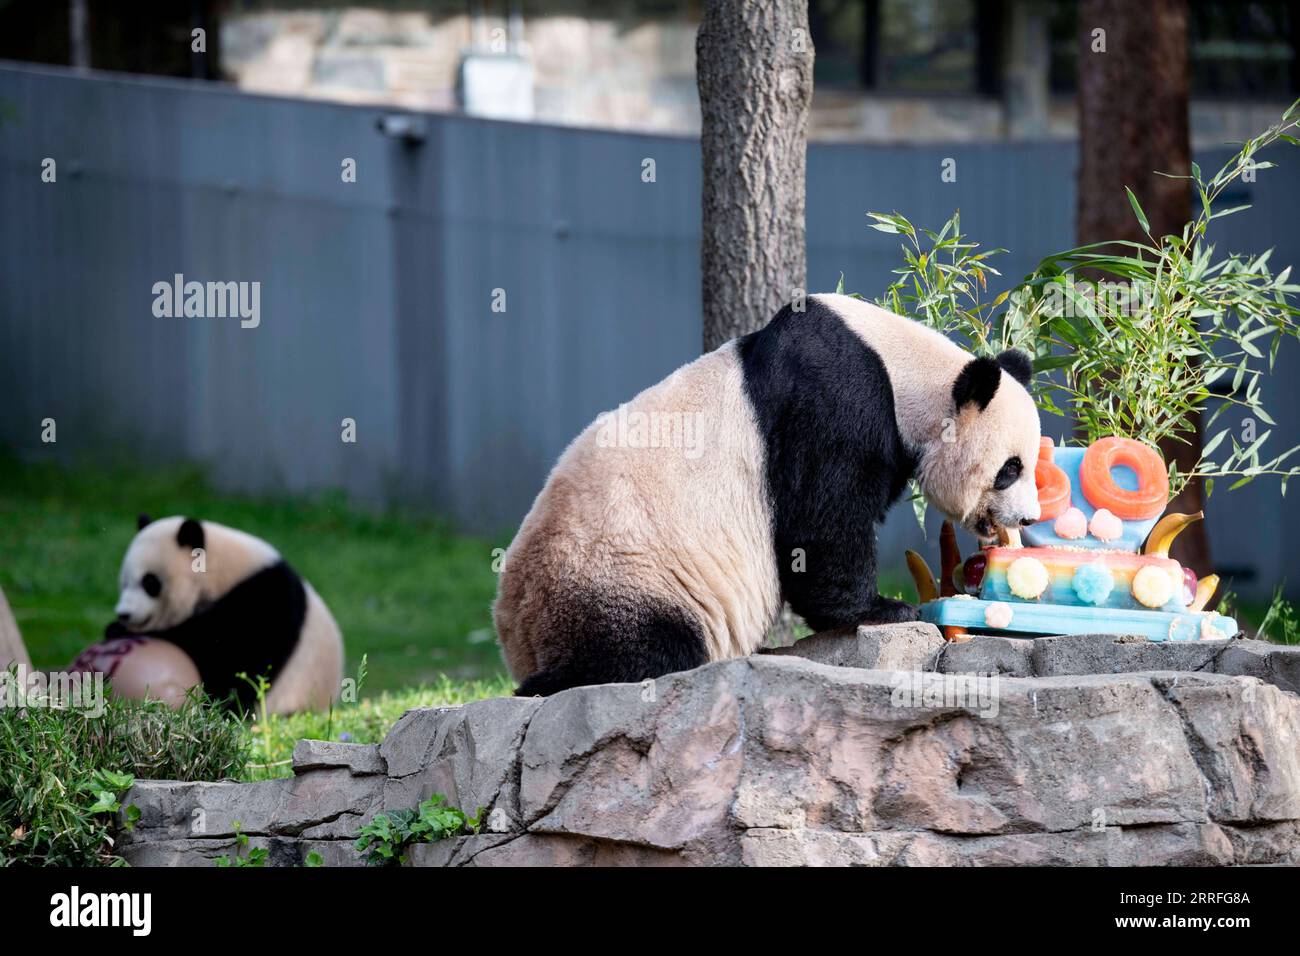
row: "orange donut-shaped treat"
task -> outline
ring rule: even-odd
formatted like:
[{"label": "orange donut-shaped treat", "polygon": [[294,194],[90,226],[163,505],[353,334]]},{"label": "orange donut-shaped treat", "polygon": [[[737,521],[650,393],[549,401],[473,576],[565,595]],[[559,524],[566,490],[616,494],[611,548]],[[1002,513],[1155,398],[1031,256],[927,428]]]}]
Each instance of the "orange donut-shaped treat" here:
[{"label": "orange donut-shaped treat", "polygon": [[1050,459],[1040,457],[1035,466],[1035,478],[1040,508],[1040,520],[1051,520],[1061,515],[1070,507],[1071,495],[1071,487],[1068,475]]},{"label": "orange donut-shaped treat", "polygon": [[[1122,520],[1142,520],[1156,517],[1164,511],[1169,501],[1169,484],[1167,466],[1158,452],[1149,446],[1133,439],[1111,436],[1093,443],[1086,451],[1080,466],[1080,487],[1088,502],[1096,509],[1106,508]],[[1136,473],[1139,487],[1136,491],[1122,489],[1115,483],[1110,470],[1117,465],[1127,466]]]},{"label": "orange donut-shaped treat", "polygon": [[1047,436],[1040,436],[1040,449],[1039,460],[1053,461],[1054,444],[1053,439]]}]

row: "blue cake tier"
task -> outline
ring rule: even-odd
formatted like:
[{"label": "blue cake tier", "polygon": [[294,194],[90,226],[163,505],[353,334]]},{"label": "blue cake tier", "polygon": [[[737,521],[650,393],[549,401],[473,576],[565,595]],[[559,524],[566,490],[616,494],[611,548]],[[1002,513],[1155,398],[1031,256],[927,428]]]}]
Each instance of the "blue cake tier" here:
[{"label": "blue cake tier", "polygon": [[[1042,520],[1022,530],[1022,534],[1025,544],[1036,547],[1064,547],[1072,549],[1138,551],[1157,521],[1159,516],[1148,519],[1123,521],[1123,535],[1115,541],[1103,542],[1089,535],[1081,539],[1063,539],[1054,532],[1055,519]],[[1087,520],[1091,520],[1097,509],[1087,500],[1082,491],[1078,473],[1087,448],[1063,446],[1053,448],[1052,461],[1068,476],[1071,487],[1071,505],[1081,510]],[[1138,488],[1137,476],[1129,467],[1117,465],[1111,468],[1111,475],[1118,487],[1130,491]]]},{"label": "blue cake tier", "polygon": [[[928,602],[920,607],[921,620],[940,626],[955,626],[986,633],[1033,635],[1037,636],[1106,633],[1144,636],[1153,642],[1174,641],[1225,640],[1234,637],[1238,630],[1235,620],[1212,611],[1192,612],[1174,612],[1117,608],[1095,608],[1051,604],[987,601],[975,598],[951,597]],[[986,621],[986,612],[993,604],[1001,604],[1012,611],[1011,621],[1003,627],[991,628]]]}]

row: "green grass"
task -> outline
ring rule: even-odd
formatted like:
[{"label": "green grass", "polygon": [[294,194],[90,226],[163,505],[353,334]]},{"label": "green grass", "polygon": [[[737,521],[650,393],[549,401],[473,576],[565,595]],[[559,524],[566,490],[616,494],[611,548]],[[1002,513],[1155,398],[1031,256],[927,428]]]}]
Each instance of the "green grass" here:
[{"label": "green grass", "polygon": [[291,756],[295,744],[301,737],[376,744],[408,708],[446,706],[510,693],[511,683],[502,675],[489,680],[456,682],[445,677],[431,685],[364,696],[353,704],[339,703],[330,713],[264,717],[256,723],[243,720],[196,693],[175,711],[158,701],[107,700],[98,716],[89,716],[66,702],[38,696],[27,706],[0,706],[0,868],[11,865],[95,866],[121,863],[114,850],[114,828],[139,816],[139,810],[122,801],[134,780],[261,780],[292,775]]},{"label": "green grass", "polygon": [[42,698],[25,707],[0,706],[0,868],[13,864],[90,866],[117,862],[110,834],[119,799],[136,779],[214,780],[238,776],[246,768],[252,748],[246,723],[195,694],[175,712],[159,701],[108,700],[103,713],[95,718]]},{"label": "green grass", "polygon": [[388,690],[370,695],[368,677],[356,704],[338,703],[331,712],[278,715],[266,715],[250,727],[253,751],[241,776],[247,781],[292,775],[291,756],[295,743],[301,739],[333,740],[359,744],[378,743],[408,709],[457,705],[484,698],[510,696],[514,686],[505,674],[485,680],[455,681],[445,677],[434,683],[400,690]]},{"label": "green grass", "polygon": [[322,595],[343,630],[350,673],[365,653],[369,660],[368,692],[438,683],[445,675],[455,680],[493,679],[505,674],[489,615],[496,584],[491,551],[507,543],[457,535],[432,515],[403,511],[367,511],[338,493],[300,497],[254,497],[218,492],[195,467],[145,471],[129,467],[73,467],[26,463],[0,451],[0,586],[7,595],[35,667],[61,667],[102,634],[116,604],[118,568],[141,511],[156,517],[183,514],[227,524],[268,540]]}]

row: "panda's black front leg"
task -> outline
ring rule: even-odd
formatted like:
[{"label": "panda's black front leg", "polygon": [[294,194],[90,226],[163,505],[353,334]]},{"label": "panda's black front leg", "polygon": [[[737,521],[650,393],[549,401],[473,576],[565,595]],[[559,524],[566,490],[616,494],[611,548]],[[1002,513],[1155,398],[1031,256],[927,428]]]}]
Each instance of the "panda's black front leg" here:
[{"label": "panda's black front leg", "polygon": [[796,563],[783,577],[785,596],[794,611],[802,616],[811,628],[818,631],[864,624],[878,624],[916,621],[920,610],[906,602],[881,596],[878,592],[874,532],[855,537],[852,545],[836,542],[808,546],[801,550],[807,558],[801,571]]},{"label": "panda's black front leg", "polygon": [[919,619],[919,610],[916,606],[904,601],[884,597],[877,594],[874,603],[860,614],[856,622],[860,624],[878,624],[895,623],[915,621]]},{"label": "panda's black front leg", "polygon": [[919,608],[907,602],[882,596],[875,593],[869,596],[863,594],[858,601],[823,610],[811,610],[807,613],[795,609],[815,631],[819,631],[861,625],[899,623],[919,620]]}]

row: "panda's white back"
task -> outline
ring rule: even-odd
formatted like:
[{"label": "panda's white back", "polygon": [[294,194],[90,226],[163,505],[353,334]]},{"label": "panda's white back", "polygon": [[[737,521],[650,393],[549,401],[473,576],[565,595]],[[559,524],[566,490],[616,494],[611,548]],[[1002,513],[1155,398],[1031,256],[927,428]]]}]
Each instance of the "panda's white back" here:
[{"label": "panda's white back", "polygon": [[[507,552],[496,609],[496,623],[512,674],[529,674],[537,667],[534,645],[566,625],[565,617],[574,610],[553,598],[558,591],[595,584],[617,590],[633,585],[649,594],[691,607],[701,619],[711,660],[753,652],[781,604],[767,510],[763,507],[763,450],[745,394],[734,342],[690,363],[588,426],[563,453]],[[636,414],[651,422],[691,421],[689,440],[683,425],[680,447],[636,447]]]},{"label": "panda's white back", "polygon": [[308,607],[299,641],[281,673],[273,683],[267,698],[267,708],[272,713],[286,714],[307,710],[324,710],[337,698],[341,689],[344,650],[341,632],[328,607],[308,581],[302,579],[308,597]]}]

